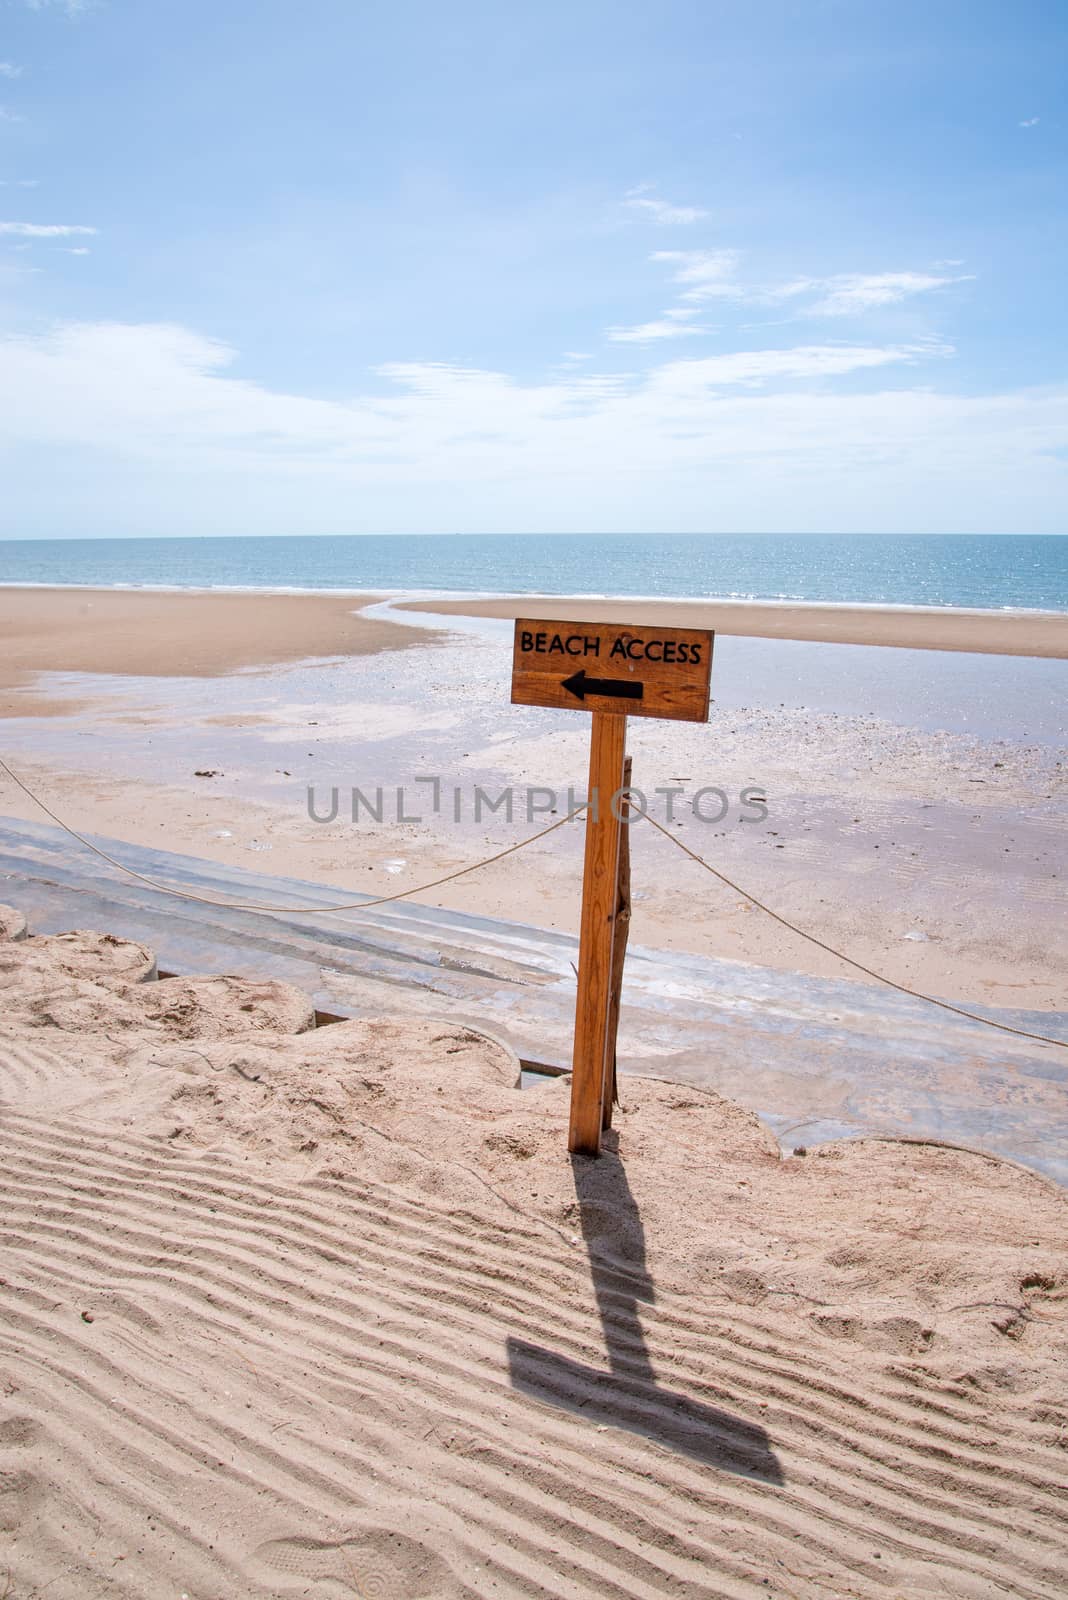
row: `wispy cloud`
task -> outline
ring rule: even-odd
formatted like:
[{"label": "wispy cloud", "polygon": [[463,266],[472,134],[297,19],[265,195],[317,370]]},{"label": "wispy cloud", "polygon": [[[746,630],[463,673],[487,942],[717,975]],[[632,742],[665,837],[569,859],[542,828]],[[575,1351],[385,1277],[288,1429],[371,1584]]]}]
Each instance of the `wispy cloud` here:
[{"label": "wispy cloud", "polygon": [[66,253],[76,256],[86,256],[92,252],[88,247],[82,246],[80,247],[64,247]]},{"label": "wispy cloud", "polygon": [[0,78],[11,79],[15,79],[22,76],[23,70],[22,66],[6,61],[0,61]]},{"label": "wispy cloud", "polygon": [[608,329],[606,336],[611,342],[636,343],[643,344],[658,340],[708,334],[711,330],[700,326],[692,325],[679,317],[677,313],[665,312],[663,318],[632,326],[613,326]]},{"label": "wispy cloud", "polygon": [[[672,265],[672,281],[680,285],[682,302],[699,303],[713,299],[735,300],[755,304],[780,304],[791,301],[799,302],[796,315],[831,317],[855,315],[902,302],[908,297],[969,280],[970,275],[938,275],[928,272],[902,271],[868,274],[848,273],[822,277],[799,277],[778,283],[745,283],[739,276],[740,255],[736,250],[722,249],[705,251],[655,251],[650,259]],[[939,263],[946,268],[963,264],[959,262]],[[678,316],[677,309],[665,315]]]},{"label": "wispy cloud", "polygon": [[98,0],[22,0],[28,10],[41,11],[53,9],[61,11],[71,17],[76,17],[95,8]]},{"label": "wispy cloud", "polygon": [[672,274],[673,281],[683,286],[682,300],[698,302],[711,298],[740,298],[744,292],[734,279],[740,259],[739,252],[728,249],[689,251],[655,251],[650,258],[654,261],[669,263],[675,268]]},{"label": "wispy cloud", "polygon": [[99,231],[94,227],[81,225],[59,224],[39,224],[23,222],[0,222],[0,235],[12,235],[27,238],[52,238],[85,235],[94,235]]},{"label": "wispy cloud", "polygon": [[1041,117],[1035,116],[1020,121],[1018,125],[1022,128],[1029,128],[1038,125]]},{"label": "wispy cloud", "polygon": [[0,338],[0,429],[7,450],[0,527],[14,530],[31,514],[45,525],[70,510],[39,473],[40,447],[87,450],[109,465],[107,494],[78,503],[82,527],[115,527],[114,471],[128,488],[123,527],[140,527],[150,513],[158,531],[179,532],[193,519],[218,532],[246,524],[251,511],[265,531],[437,531],[453,522],[473,529],[604,527],[884,529],[899,527],[904,516],[925,528],[993,531],[1012,515],[1042,529],[1061,525],[1066,503],[1063,451],[1068,447],[1068,387],[976,395],[934,391],[928,361],[949,354],[944,346],[813,343],[790,349],[671,359],[647,372],[523,383],[505,372],[420,363],[388,366],[344,400],[281,392],[229,373],[236,352],[183,327],[89,323]]},{"label": "wispy cloud", "polygon": [[900,363],[914,363],[921,359],[952,354],[951,346],[909,345],[882,347],[835,345],[810,345],[784,349],[736,352],[668,364],[652,377],[653,383],[691,391],[738,385],[749,387],[764,386],[777,379],[793,382],[810,379],[817,380]]},{"label": "wispy cloud", "polygon": [[969,276],[941,276],[912,272],[891,272],[878,274],[844,274],[815,282],[812,287],[824,292],[821,298],[807,308],[807,314],[818,316],[848,316],[899,303],[909,297],[968,280]]},{"label": "wispy cloud", "polygon": [[654,195],[651,184],[642,184],[628,191],[623,202],[625,207],[642,215],[648,220],[659,226],[690,225],[706,217],[708,213],[701,208],[674,204]]},{"label": "wispy cloud", "polygon": [[0,105],[0,122],[12,124],[16,124],[25,122],[25,117],[6,106]]}]

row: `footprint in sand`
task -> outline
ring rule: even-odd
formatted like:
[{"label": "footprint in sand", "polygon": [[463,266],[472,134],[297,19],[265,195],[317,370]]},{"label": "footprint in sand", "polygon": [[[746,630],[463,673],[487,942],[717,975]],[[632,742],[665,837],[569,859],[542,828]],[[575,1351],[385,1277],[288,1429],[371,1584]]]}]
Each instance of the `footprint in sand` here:
[{"label": "footprint in sand", "polygon": [[442,1600],[458,1591],[454,1575],[445,1560],[428,1546],[396,1530],[378,1525],[355,1530],[349,1538],[333,1543],[298,1537],[266,1541],[253,1552],[254,1559],[278,1572],[340,1586],[342,1592],[356,1600]]},{"label": "footprint in sand", "polygon": [[0,1451],[12,1448],[31,1446],[39,1440],[43,1432],[40,1423],[32,1417],[23,1415],[14,1415],[0,1419]]},{"label": "footprint in sand", "polygon": [[1032,1272],[1023,1277],[1020,1284],[1020,1292],[1028,1311],[1037,1316],[1055,1317],[1068,1315],[1068,1272]]},{"label": "footprint in sand", "polygon": [[43,1439],[44,1429],[38,1420],[28,1415],[15,1414],[0,1418],[0,1534],[25,1534],[32,1524],[40,1519],[49,1496],[49,1484],[33,1471],[17,1465],[18,1457],[9,1453],[33,1447]]},{"label": "footprint in sand", "polygon": [[33,1473],[22,1469],[8,1471],[0,1467],[0,1533],[13,1533],[21,1531],[39,1510],[46,1496],[45,1484]]},{"label": "footprint in sand", "polygon": [[927,1352],[935,1340],[935,1333],[915,1319],[902,1316],[870,1318],[839,1313],[814,1313],[810,1320],[821,1332],[834,1338],[854,1342],[874,1352],[896,1356],[917,1357]]}]

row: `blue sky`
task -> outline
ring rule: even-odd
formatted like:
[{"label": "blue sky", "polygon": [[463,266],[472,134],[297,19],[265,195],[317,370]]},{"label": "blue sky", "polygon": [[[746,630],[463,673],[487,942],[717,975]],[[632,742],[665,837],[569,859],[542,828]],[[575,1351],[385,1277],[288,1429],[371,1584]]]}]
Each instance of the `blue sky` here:
[{"label": "blue sky", "polygon": [[1068,532],[1068,390],[1064,92],[1068,10],[1062,3],[736,3],[404,4],[0,0],[0,535],[626,530]]}]

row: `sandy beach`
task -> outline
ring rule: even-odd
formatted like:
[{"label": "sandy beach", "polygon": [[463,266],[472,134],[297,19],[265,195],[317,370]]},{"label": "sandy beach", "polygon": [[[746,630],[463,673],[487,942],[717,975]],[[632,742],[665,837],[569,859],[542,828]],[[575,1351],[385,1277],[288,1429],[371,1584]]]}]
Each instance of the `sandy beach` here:
[{"label": "sandy beach", "polygon": [[24,714],[28,703],[44,714],[57,711],[53,696],[6,698],[7,690],[27,684],[39,672],[205,677],[319,656],[372,653],[426,642],[427,634],[355,615],[367,597],[306,595],[185,593],[96,589],[0,588],[0,715]]},{"label": "sandy beach", "polygon": [[356,1595],[442,1600],[464,1596],[703,1597],[1055,1596],[1062,1592],[1067,1533],[1061,1485],[1068,1427],[1063,1340],[1068,1271],[1064,1193],[1012,1164],[935,1146],[865,1140],[781,1158],[754,1117],[709,1092],[632,1078],[601,1161],[565,1157],[566,1082],[519,1090],[515,1057],[490,1038],[461,1027],[380,1016],[316,1028],[308,999],[278,981],[156,976],[154,952],[106,931],[23,937],[17,907],[0,914],[0,1093],[4,1125],[0,1356],[2,1561],[11,1594],[69,1597]]},{"label": "sandy beach", "polygon": [[663,625],[668,627],[709,629],[731,636],[1068,659],[1068,613],[970,611],[912,607],[860,606],[799,602],[768,604],[755,601],[631,599],[561,599],[556,596],[521,596],[485,599],[469,597],[400,602],[398,609],[448,615],[510,619],[521,616]]},{"label": "sandy beach", "polygon": [[1068,233],[1063,218],[1065,6],[292,4],[0,0],[0,1600],[1068,1600]]},{"label": "sandy beach", "polygon": [[[489,1030],[385,1012],[327,1024],[301,989],[258,973],[158,976],[156,953],[113,927],[26,937],[12,878],[0,916],[0,1111],[4,1126],[0,1356],[0,1591],[68,1600],[353,1596],[428,1600],[690,1596],[694,1600],[1058,1596],[1068,1554],[1061,1488],[1068,1427],[1063,1336],[1068,1277],[1065,1194],[1033,1171],[972,1151],[873,1137],[786,1153],[752,1112],[694,1084],[628,1075],[601,1160],[566,1157],[567,1079],[518,1088],[518,1060]],[[553,820],[586,773],[587,717],[509,704],[507,624],[400,627],[366,598],[10,592],[0,597],[4,759],[72,827],[124,840],[366,893],[388,894],[479,860]],[[632,722],[630,744],[639,781],[673,793],[679,836],[754,894],[897,981],[980,1005],[1063,1009],[1068,961],[1063,893],[1068,784],[1055,731],[1063,699],[1057,660],[723,636],[709,725]],[[771,922],[646,827],[633,835],[634,941],[841,978],[836,959]],[[583,827],[576,821],[526,851],[419,899],[543,927],[576,928]],[[698,819],[695,797],[720,784],[731,804],[715,825]],[[478,789],[515,792],[513,814],[474,815]],[[1,810],[40,822],[35,802],[3,779]],[[378,820],[350,810],[355,787],[384,797]],[[768,812],[745,824],[739,795],[757,786]]]},{"label": "sandy beach", "polygon": [[[507,626],[480,622],[499,636],[447,635],[359,614],[360,597],[257,596],[0,590],[0,682],[7,683],[4,757],[57,814],[80,830],[376,894],[412,887],[479,860],[545,826],[585,784],[589,725],[585,716],[509,706]],[[1038,708],[1048,729],[1064,728],[1065,689],[1059,661],[902,651],[720,637],[709,726],[632,722],[635,777],[663,816],[661,788],[674,790],[681,838],[787,917],[891,978],[951,997],[1047,1010],[1065,1007],[1068,949],[1063,889],[1068,786],[1061,739],[1012,735]],[[840,962],[761,916],[744,897],[721,888],[646,827],[634,847],[635,941],[832,977],[849,975]],[[576,822],[525,853],[422,896],[426,903],[575,931],[583,829]],[[719,825],[696,820],[692,798],[705,786],[719,786],[730,804]],[[473,815],[474,789],[515,791],[513,814]],[[44,821],[34,802],[4,779],[2,807],[10,816]],[[350,812],[352,788],[383,797],[381,818]],[[765,794],[769,815],[755,827],[739,801],[743,789]],[[437,776],[443,798],[434,812],[425,779]],[[996,720],[968,733],[978,706]],[[947,732],[943,712],[965,717]]]}]

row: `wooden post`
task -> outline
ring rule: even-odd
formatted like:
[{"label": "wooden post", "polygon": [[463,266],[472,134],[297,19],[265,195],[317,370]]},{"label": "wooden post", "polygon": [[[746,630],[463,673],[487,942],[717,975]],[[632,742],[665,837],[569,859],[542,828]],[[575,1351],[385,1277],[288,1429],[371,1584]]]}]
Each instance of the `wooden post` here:
[{"label": "wooden post", "polygon": [[623,786],[625,793],[620,807],[622,828],[620,838],[608,1021],[607,1026],[607,1076],[602,1118],[602,1129],[611,1128],[613,1107],[618,1102],[617,1079],[617,1040],[622,986],[631,912],[630,871],[630,809],[629,794],[632,778],[632,759],[627,755],[624,763]]},{"label": "wooden post", "polygon": [[593,711],[589,783],[590,809],[587,813],[579,957],[578,988],[574,1042],[568,1151],[594,1156],[599,1154],[610,1068],[608,1031],[621,834],[624,830],[612,802],[623,786],[627,717],[616,712]]},{"label": "wooden post", "polygon": [[[515,619],[511,691],[512,704],[592,711],[589,790],[599,801],[598,814],[587,812],[568,1150],[597,1157],[603,1129],[610,1126],[616,1087],[615,1051],[630,906],[628,829],[621,819],[629,805],[630,763],[625,761],[627,715],[707,722],[714,634],[708,631],[555,619]],[[612,800],[616,795],[618,815],[613,815]]]}]

